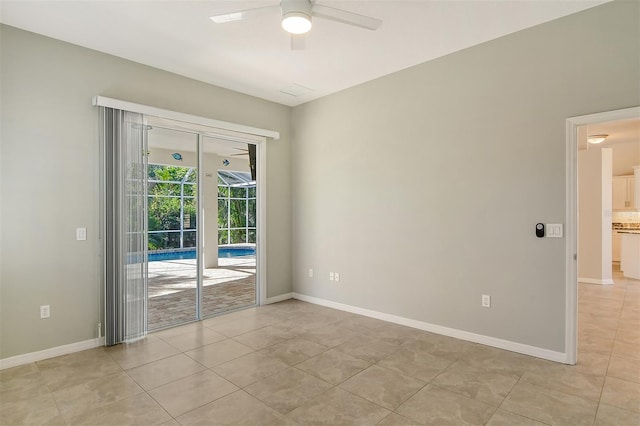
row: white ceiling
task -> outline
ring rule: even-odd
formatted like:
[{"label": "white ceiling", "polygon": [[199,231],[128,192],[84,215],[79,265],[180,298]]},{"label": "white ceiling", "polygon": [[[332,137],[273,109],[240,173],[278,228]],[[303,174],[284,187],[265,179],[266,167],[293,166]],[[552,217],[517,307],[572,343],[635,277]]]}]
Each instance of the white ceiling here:
[{"label": "white ceiling", "polygon": [[[414,0],[386,0],[318,1],[322,4],[382,19],[384,23],[376,32],[315,18],[312,29],[306,38],[306,50],[290,51],[289,37],[280,26],[279,13],[226,24],[214,24],[208,17],[242,9],[277,4],[279,0],[241,1],[88,0],[60,1],[0,0],[0,22],[196,79],[205,82],[287,105],[294,106],[423,62],[517,31],[610,1],[606,0]],[[297,97],[285,94],[279,91],[294,84],[312,89],[310,93]]]},{"label": "white ceiling", "polygon": [[603,134],[608,135],[604,142],[598,145],[605,147],[616,144],[625,143],[640,143],[640,119],[631,119],[592,124],[579,127],[579,142],[581,146],[586,146],[587,142],[588,135],[598,135]]},{"label": "white ceiling", "polygon": [[[605,148],[611,148],[613,155],[613,176],[626,175],[631,175],[634,173],[633,166],[640,165],[640,118],[604,122],[580,126],[578,128],[578,150],[589,150]],[[603,134],[609,135],[603,143],[595,145],[586,143],[588,135],[598,135]]]}]

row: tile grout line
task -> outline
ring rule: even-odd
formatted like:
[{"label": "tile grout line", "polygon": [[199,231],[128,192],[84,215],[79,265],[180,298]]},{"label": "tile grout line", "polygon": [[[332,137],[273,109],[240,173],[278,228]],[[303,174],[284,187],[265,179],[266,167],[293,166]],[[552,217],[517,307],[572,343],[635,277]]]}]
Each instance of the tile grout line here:
[{"label": "tile grout line", "polygon": [[599,412],[605,385],[607,380],[609,367],[611,363],[612,358],[615,345],[619,331],[620,320],[626,297],[627,290],[625,285],[625,295],[618,313],[616,324],[616,331],[614,335],[613,344],[610,351],[608,355],[607,364],[605,371],[604,377],[600,391],[596,408],[592,424],[595,425]]},{"label": "tile grout line", "polygon": [[[550,424],[538,419],[533,418],[528,416],[521,413],[514,412],[502,407],[504,403],[511,394],[516,387],[521,381],[523,375],[518,375],[518,379],[516,382],[512,387],[499,405],[496,409],[496,413],[498,409],[501,409],[509,413],[522,417],[547,425],[551,425]],[[522,382],[526,384],[528,383],[524,382]],[[543,389],[545,388],[540,388]]]},{"label": "tile grout line", "polygon": [[[154,336],[154,341],[160,342],[168,348],[172,348],[176,353],[158,358],[130,368],[126,371],[119,362],[114,359],[114,355],[118,357],[116,352],[110,351],[105,351],[107,358],[117,366],[118,374],[124,372],[127,377],[141,389],[141,392],[133,396],[139,395],[144,392],[154,403],[160,406],[169,418],[177,422],[178,416],[174,417],[150,394],[156,389],[162,386],[169,385],[178,381],[200,374],[206,370],[220,377],[227,382],[232,383],[237,389],[227,394],[216,398],[200,406],[181,414],[184,415],[211,403],[241,390],[266,406],[283,416],[287,416],[292,411],[304,405],[310,401],[336,388],[353,395],[397,415],[401,415],[396,410],[412,398],[430,384],[439,389],[443,389],[447,391],[461,396],[467,399],[487,403],[461,393],[457,391],[444,388],[434,383],[436,380],[447,372],[455,369],[454,365],[464,364],[464,359],[458,356],[445,367],[427,381],[421,387],[404,399],[398,406],[393,409],[386,408],[377,403],[346,389],[339,387],[349,380],[375,366],[392,371],[396,371],[380,365],[381,361],[390,357],[402,350],[404,344],[409,340],[401,338],[402,344],[395,344],[395,351],[374,362],[367,360],[343,351],[349,348],[339,349],[340,345],[331,347],[327,347],[318,353],[292,365],[276,356],[264,353],[264,355],[272,357],[281,361],[285,364],[284,368],[260,378],[244,386],[239,386],[223,377],[218,374],[212,369],[217,366],[208,367],[201,362],[186,354],[188,352],[221,342],[231,340],[248,348],[252,351],[216,365],[220,365],[231,362],[252,354],[259,353],[271,347],[294,339],[301,338],[324,347],[324,346],[312,339],[305,339],[303,336],[314,331],[315,329],[300,333],[293,333],[289,335],[288,332],[283,332],[287,337],[282,340],[271,343],[263,348],[255,349],[235,340],[237,337],[262,330],[265,328],[287,321],[281,317],[275,323],[271,323],[246,332],[234,337],[224,336],[224,339],[197,347],[192,349],[185,350],[173,345],[164,339],[169,337]],[[246,389],[256,383],[280,373],[290,368],[294,368],[298,371],[316,378],[324,383],[326,381],[312,373],[300,369],[299,365],[307,360],[320,356],[325,353],[335,349],[336,352],[365,361],[368,366],[352,374],[337,384],[329,383],[330,387],[313,398],[302,403],[289,411],[285,414],[283,414],[261,399],[248,392]],[[185,355],[188,359],[193,361],[198,365],[202,367],[202,371],[191,374],[185,377],[178,378],[168,383],[147,390],[140,385],[129,373],[128,371],[141,367],[179,355]],[[613,357],[613,348],[608,352],[606,368],[604,371],[604,376],[599,395],[593,420],[595,423],[600,408],[603,395],[604,388]],[[623,301],[617,313],[618,317],[614,341],[614,345],[621,333],[620,326],[620,322],[624,313],[627,312],[624,307],[626,302],[631,299],[631,293],[628,287],[625,287]],[[502,400],[493,410],[488,418],[487,423],[495,415],[497,411],[503,407],[505,402],[513,393],[515,388],[521,383],[526,383],[522,380],[523,374],[518,374],[518,379],[511,387]],[[58,412],[65,424],[69,424],[69,420],[61,413],[60,407],[49,386],[45,383],[47,387],[47,391],[53,399]],[[337,326],[339,329],[341,323],[351,320],[351,318],[343,318],[343,319],[318,328],[320,330],[330,325]],[[40,378],[44,382],[41,369],[37,363],[34,363]],[[597,374],[592,374],[591,368],[582,374],[601,377]],[[127,354],[125,353],[120,356],[122,362],[126,364]],[[526,418],[530,418],[519,413],[516,412],[512,414]],[[621,410],[636,413],[632,410],[616,407]],[[133,360],[140,354],[132,352]],[[365,329],[376,331],[375,329],[360,325]],[[202,329],[217,331],[206,326]],[[184,335],[189,334],[191,329],[184,331]],[[381,333],[386,335],[386,329],[382,329]],[[108,406],[122,400],[119,400],[106,405]],[[418,379],[411,374],[406,376]],[[287,315],[292,315],[296,313],[288,312]],[[370,338],[375,339],[375,332]],[[606,357],[599,357],[603,362]],[[146,358],[140,355],[141,360]],[[250,318],[250,316],[237,318]],[[570,393],[566,395],[577,396]],[[539,389],[545,390],[544,386]],[[108,377],[106,376],[101,376],[101,378]],[[581,397],[583,400],[588,398]],[[158,353],[163,354],[160,350]],[[567,392],[555,391],[562,393]],[[504,411],[510,412],[508,409]],[[372,350],[377,350],[372,347]],[[376,342],[372,341],[372,344]],[[404,373],[398,373],[404,375]]]},{"label": "tile grout line", "polygon": [[[56,406],[57,409],[60,416],[63,420],[65,424],[65,425],[69,425],[69,423],[66,415],[64,415],[61,409],[58,401],[55,397],[54,393],[51,389],[49,385],[50,384],[44,383],[50,396]],[[34,364],[38,372],[40,379],[44,382],[44,378],[40,369],[38,362],[34,362]]]},{"label": "tile grout line", "polygon": [[[595,424],[597,420],[599,411],[602,403],[602,397],[604,392],[604,388],[608,377],[609,369],[613,355],[614,348],[618,338],[618,334],[620,333],[620,323],[625,304],[628,294],[628,280],[624,280],[624,295],[622,299],[616,320],[616,328],[613,340],[613,344],[608,354],[607,365],[604,376],[596,408],[593,419],[592,424]],[[599,298],[595,296],[593,297]]]},{"label": "tile grout line", "polygon": [[[607,367],[599,399],[598,404],[594,418],[593,425],[597,420],[597,416],[601,406],[602,402],[602,397],[604,392],[604,388],[608,377],[609,369],[613,355],[614,350],[620,331],[620,321],[622,320],[622,316],[625,304],[627,300],[628,292],[628,278],[625,281],[625,288],[624,295],[620,310],[618,316],[616,324],[616,331],[613,346],[607,363]],[[615,407],[621,409],[621,407]]]},{"label": "tile grout line", "polygon": [[[214,372],[213,370],[187,354],[186,351],[176,348],[180,353],[180,354],[184,355],[198,364],[202,366],[204,370],[209,371],[217,376],[230,383],[238,388],[237,390],[221,396],[199,406],[185,412],[175,417],[168,412],[161,403],[154,398],[149,392],[153,390],[153,389],[147,390],[141,387],[147,394],[151,398],[170,416],[170,418],[180,424],[177,418],[178,417],[185,415],[206,405],[224,397],[233,393],[242,388],[234,384],[223,377]],[[186,378],[194,376],[198,374],[202,373],[202,371],[191,374],[188,376],[180,378],[166,384],[167,385]],[[220,341],[228,340],[231,338],[228,338]],[[156,389],[164,385],[153,388]],[[214,342],[210,344],[218,343]],[[204,345],[200,347],[208,346]],[[170,345],[167,341],[166,343]]]}]

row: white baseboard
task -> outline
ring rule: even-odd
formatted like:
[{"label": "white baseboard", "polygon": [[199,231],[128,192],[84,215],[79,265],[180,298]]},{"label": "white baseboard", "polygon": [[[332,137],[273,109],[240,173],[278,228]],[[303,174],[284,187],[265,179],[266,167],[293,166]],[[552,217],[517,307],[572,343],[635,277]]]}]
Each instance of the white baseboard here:
[{"label": "white baseboard", "polygon": [[[100,346],[104,346],[104,337],[84,341],[47,349],[41,351],[33,352],[2,359],[0,359],[0,370],[2,370],[43,360],[84,350],[95,348]],[[265,304],[270,304],[275,303],[293,298],[293,293],[286,293],[284,294],[266,299]]]},{"label": "white baseboard", "polygon": [[270,304],[280,302],[285,300],[292,299],[294,293],[286,293],[281,295],[272,297],[266,299],[264,304]]},{"label": "white baseboard", "polygon": [[[432,324],[345,304],[296,293],[285,293],[285,294],[268,298],[265,304],[275,303],[293,298],[303,301],[365,316],[426,331],[468,341],[562,363],[566,362],[567,357],[565,353],[558,352],[514,342]],[[6,369],[84,350],[95,348],[104,345],[104,337],[102,337],[52,348],[11,357],[0,360],[0,370]]]},{"label": "white baseboard", "polygon": [[95,348],[100,346],[104,346],[104,337],[83,341],[38,351],[15,356],[3,359],[0,359],[0,370],[2,370],[43,360],[84,350]]},{"label": "white baseboard", "polygon": [[579,277],[578,280],[579,283],[593,284],[602,285],[613,285],[614,283],[613,279],[599,279],[583,278]]},{"label": "white baseboard", "polygon": [[566,363],[568,358],[565,353],[553,351],[546,349],[501,339],[437,325],[419,321],[358,307],[322,299],[297,293],[293,293],[293,298],[303,301],[361,315],[422,330],[455,338],[498,348],[527,355],[562,363]]}]

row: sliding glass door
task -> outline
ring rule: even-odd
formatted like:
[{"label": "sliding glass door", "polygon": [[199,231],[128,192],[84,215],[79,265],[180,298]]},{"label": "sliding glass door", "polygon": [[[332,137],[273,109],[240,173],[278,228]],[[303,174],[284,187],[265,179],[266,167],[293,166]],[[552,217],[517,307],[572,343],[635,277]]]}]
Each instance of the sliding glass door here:
[{"label": "sliding glass door", "polygon": [[164,328],[198,319],[198,225],[198,134],[181,130],[147,125],[148,141],[147,194],[148,240],[148,329],[152,330]]},{"label": "sliding glass door", "polygon": [[150,331],[166,328],[257,304],[256,254],[257,248],[257,202],[255,145],[235,141],[210,134],[203,127],[191,128],[183,124],[147,116],[148,152],[147,187],[148,235],[148,327]]},{"label": "sliding glass door", "polygon": [[195,321],[218,314],[256,305],[258,300],[259,207],[257,145],[242,136],[216,133],[218,129],[108,108],[103,108],[103,167],[104,209],[103,224],[105,260],[105,280],[106,340],[108,345],[144,338],[147,332]]},{"label": "sliding glass door", "polygon": [[202,298],[202,316],[209,316],[257,304],[256,254],[257,248],[257,188],[255,154],[255,146],[204,135],[202,162],[205,173],[203,185],[204,210],[203,219],[204,235]]}]

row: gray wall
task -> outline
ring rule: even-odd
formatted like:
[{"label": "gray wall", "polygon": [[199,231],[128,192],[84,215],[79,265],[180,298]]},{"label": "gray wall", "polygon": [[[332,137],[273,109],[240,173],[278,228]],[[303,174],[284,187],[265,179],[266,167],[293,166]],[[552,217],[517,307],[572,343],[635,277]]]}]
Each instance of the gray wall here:
[{"label": "gray wall", "polygon": [[[99,220],[98,190],[99,186],[98,113],[91,103],[92,96],[100,95],[211,118],[279,131],[282,139],[268,143],[267,187],[268,265],[268,297],[291,292],[290,108],[209,85],[118,58],[2,25],[1,36],[1,226],[0,359],[12,356],[90,339],[97,337],[96,327],[101,317],[101,299],[97,231]],[[84,242],[75,241],[75,227],[87,226],[89,239]],[[51,319],[39,320],[39,305],[51,304]]]},{"label": "gray wall", "polygon": [[[534,235],[535,222],[561,223],[565,222],[565,119],[573,116],[640,105],[640,2],[614,2],[443,57],[294,108],[292,153],[294,292],[564,353],[565,323],[565,239],[537,239]],[[481,294],[492,295],[492,308],[481,308]],[[329,282],[328,271],[341,272],[341,283]],[[314,279],[307,276],[308,267],[315,270]]]}]

